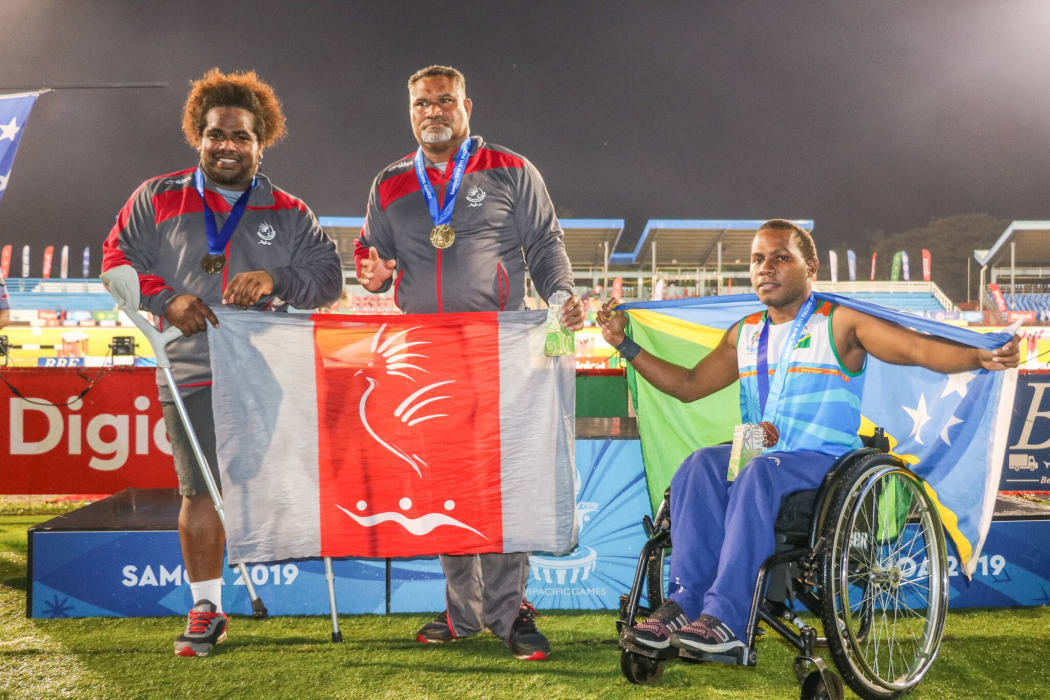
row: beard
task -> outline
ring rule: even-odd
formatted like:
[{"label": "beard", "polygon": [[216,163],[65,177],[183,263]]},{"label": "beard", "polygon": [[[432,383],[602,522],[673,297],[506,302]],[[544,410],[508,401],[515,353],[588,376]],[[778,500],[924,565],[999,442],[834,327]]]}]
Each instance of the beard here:
[{"label": "beard", "polygon": [[245,180],[250,180],[253,173],[242,161],[237,168],[232,170],[224,169],[220,168],[217,161],[210,161],[206,159],[202,159],[202,168],[207,176],[217,185],[229,187],[244,184]]},{"label": "beard", "polygon": [[452,137],[452,129],[448,126],[442,125],[437,129],[429,127],[421,132],[421,141],[428,144],[434,144],[448,142]]}]

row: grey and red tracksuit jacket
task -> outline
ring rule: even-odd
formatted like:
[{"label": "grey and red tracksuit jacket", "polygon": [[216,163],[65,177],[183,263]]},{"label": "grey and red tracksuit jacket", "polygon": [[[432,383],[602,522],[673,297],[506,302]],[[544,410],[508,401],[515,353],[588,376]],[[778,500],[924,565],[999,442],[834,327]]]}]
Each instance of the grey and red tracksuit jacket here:
[{"label": "grey and red tracksuit jacket", "polygon": [[[193,168],[149,179],[138,188],[119,213],[103,247],[103,271],[126,263],[138,270],[141,293],[140,307],[163,319],[166,306],[176,295],[193,294],[212,307],[219,307],[225,284],[239,272],[265,270],[274,278],[274,294],[260,298],[255,309],[285,311],[288,304],[303,310],[327,305],[339,298],[342,288],[341,264],[335,246],[306,205],[300,200],[273,186],[268,178],[260,173],[242,217],[225,249],[227,263],[222,273],[213,276],[203,271],[200,260],[209,252],[201,197],[193,185]],[[166,347],[180,393],[184,396],[212,383],[206,332],[176,339]],[[204,192],[220,231],[232,208],[208,181]],[[171,401],[171,395],[159,369],[157,379],[161,401]],[[289,353],[307,349],[288,348]]]},{"label": "grey and red tracksuit jacket", "polygon": [[[542,178],[531,162],[506,148],[485,142],[475,135],[450,224],[455,229],[455,242],[447,249],[436,249],[428,236],[434,225],[414,171],[413,153],[384,168],[375,179],[369,197],[366,220],[360,238],[355,241],[355,255],[360,273],[360,261],[368,256],[368,248],[373,245],[381,258],[397,260],[394,278],[395,302],[405,313],[428,313],[525,309],[524,295],[526,266],[539,293],[547,300],[557,289],[572,293],[573,279],[561,228]],[[451,179],[454,162],[452,158],[443,172],[431,166],[426,170],[440,204]]]}]

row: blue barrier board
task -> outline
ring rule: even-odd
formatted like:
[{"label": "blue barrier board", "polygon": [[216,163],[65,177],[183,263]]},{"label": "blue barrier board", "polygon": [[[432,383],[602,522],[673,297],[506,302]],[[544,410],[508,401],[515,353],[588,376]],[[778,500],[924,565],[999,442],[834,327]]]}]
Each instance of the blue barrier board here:
[{"label": "blue barrier board", "polygon": [[[193,604],[188,585],[184,585],[184,574],[177,532],[173,531],[133,531],[37,532],[32,534],[32,576],[29,616],[36,617],[135,616],[183,615]],[[322,559],[248,565],[248,573],[257,592],[272,615],[328,614],[328,599]],[[384,613],[386,605],[385,559],[341,559],[332,561],[338,609],[344,613]],[[226,612],[250,614],[251,608],[246,588],[237,570],[224,568],[223,604]]]}]

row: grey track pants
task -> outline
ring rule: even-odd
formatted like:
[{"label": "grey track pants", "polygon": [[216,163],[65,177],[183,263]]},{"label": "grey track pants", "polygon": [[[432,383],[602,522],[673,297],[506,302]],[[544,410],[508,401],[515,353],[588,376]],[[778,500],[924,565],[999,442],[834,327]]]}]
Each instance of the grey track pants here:
[{"label": "grey track pants", "polygon": [[504,554],[443,555],[439,557],[446,579],[446,603],[450,624],[456,637],[466,637],[478,633],[486,627],[505,642],[509,641],[510,631],[523,599],[528,578],[528,552]]}]

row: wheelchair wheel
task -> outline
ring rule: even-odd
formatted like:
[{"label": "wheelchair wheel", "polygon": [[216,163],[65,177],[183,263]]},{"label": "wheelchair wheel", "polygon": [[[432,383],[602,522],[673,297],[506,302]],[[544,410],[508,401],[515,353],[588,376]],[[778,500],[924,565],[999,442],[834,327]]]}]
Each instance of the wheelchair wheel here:
[{"label": "wheelchair wheel", "polygon": [[[660,606],[666,597],[667,589],[667,583],[665,579],[665,562],[671,546],[671,541],[667,538],[665,547],[656,547],[648,557],[645,563],[645,589],[649,610],[654,611]],[[654,531],[670,531],[670,515],[669,488],[664,497],[652,521]]]},{"label": "wheelchair wheel", "polygon": [[949,593],[946,545],[939,515],[922,482],[890,454],[867,455],[848,469],[834,495],[823,528],[825,546],[821,567],[824,602],[822,621],[833,660],[846,683],[862,697],[872,699],[893,698],[912,689],[919,683],[936,658],[944,626]]},{"label": "wheelchair wheel", "polygon": [[800,696],[801,700],[844,700],[844,690],[842,682],[836,674],[830,671],[823,673],[819,671],[813,671],[803,680]]},{"label": "wheelchair wheel", "polygon": [[659,546],[648,558],[646,562],[646,592],[650,610],[655,611],[664,601],[667,589],[665,578],[665,558],[670,550]]},{"label": "wheelchair wheel", "polygon": [[623,649],[621,651],[620,662],[621,670],[625,678],[633,684],[642,685],[659,682],[664,670],[665,661],[651,658]]}]

